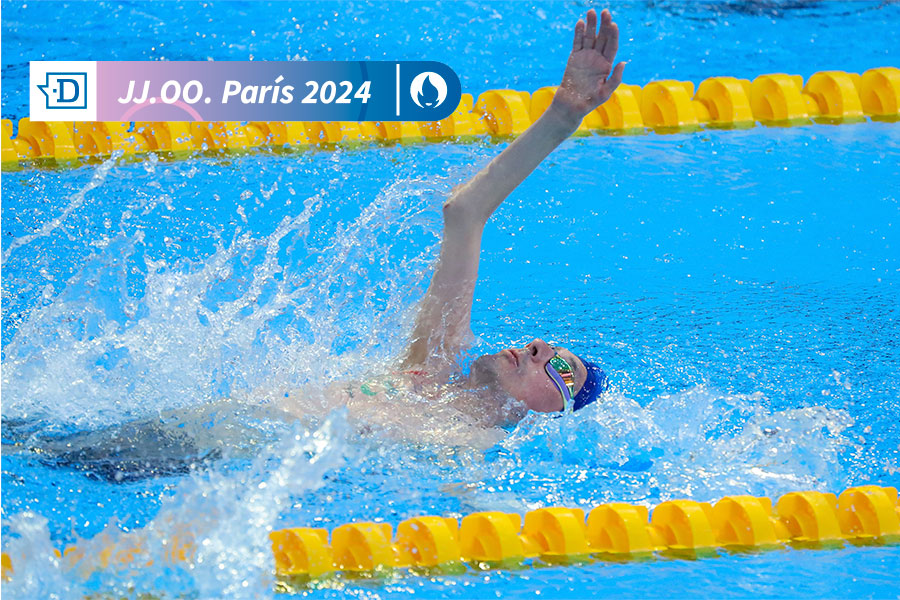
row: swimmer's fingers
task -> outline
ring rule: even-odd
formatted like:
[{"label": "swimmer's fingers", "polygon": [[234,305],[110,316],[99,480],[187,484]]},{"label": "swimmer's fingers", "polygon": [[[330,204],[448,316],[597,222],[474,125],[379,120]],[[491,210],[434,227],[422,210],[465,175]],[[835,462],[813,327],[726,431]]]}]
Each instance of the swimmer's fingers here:
[{"label": "swimmer's fingers", "polygon": [[626,62],[619,62],[615,67],[610,75],[603,84],[602,89],[601,97],[603,97],[605,102],[612,94],[621,83],[624,69]]},{"label": "swimmer's fingers", "polygon": [[595,48],[600,51],[604,57],[612,63],[614,61],[618,48],[618,38],[619,36],[618,27],[612,20],[611,14],[605,9],[602,14],[602,21],[600,33]]},{"label": "swimmer's fingers", "polygon": [[587,14],[586,19],[586,28],[584,32],[583,43],[583,49],[592,49],[595,47],[597,24],[597,17],[596,12],[592,9],[590,9]]},{"label": "swimmer's fingers", "polygon": [[585,31],[585,25],[584,21],[580,20],[576,23],[573,45],[573,52],[581,50],[583,47]]}]

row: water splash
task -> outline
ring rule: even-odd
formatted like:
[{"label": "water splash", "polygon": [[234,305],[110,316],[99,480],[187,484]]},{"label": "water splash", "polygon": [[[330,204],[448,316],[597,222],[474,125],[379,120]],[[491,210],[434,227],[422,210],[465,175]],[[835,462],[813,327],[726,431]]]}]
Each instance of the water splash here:
[{"label": "water splash", "polygon": [[436,244],[411,249],[393,242],[395,235],[436,235],[426,209],[425,183],[414,179],[397,182],[376,197],[353,222],[337,224],[334,233],[321,242],[310,234],[310,226],[324,206],[320,195],[307,198],[299,215],[283,217],[271,234],[260,237],[239,231],[230,243],[219,241],[213,254],[201,260],[153,258],[144,230],[106,239],[52,301],[31,310],[4,351],[4,417],[47,421],[49,429],[100,427],[165,411],[197,406],[218,398],[253,395],[255,401],[270,400],[285,389],[307,386],[320,390],[326,382],[359,374],[395,354],[409,320],[410,297],[421,289]]},{"label": "water splash", "polygon": [[[75,559],[55,557],[45,517],[26,512],[9,518],[11,540],[6,547],[14,566],[12,581],[3,585],[12,598],[66,598],[98,593],[131,595],[136,590],[164,590],[176,597],[183,594],[205,597],[257,598],[263,590],[273,589],[274,565],[268,535],[280,514],[293,505],[295,494],[313,492],[326,483],[326,474],[341,466],[352,453],[347,444],[347,420],[338,413],[316,430],[308,430],[297,424],[277,443],[255,458],[248,468],[235,472],[227,469],[197,472],[185,479],[164,503],[157,516],[144,528],[125,533],[112,521],[104,532],[91,539],[78,541]],[[181,551],[187,560],[172,560]],[[121,559],[131,551],[135,552],[130,560]]]},{"label": "water splash", "polygon": [[[850,442],[840,434],[854,422],[845,411],[816,406],[772,412],[762,394],[729,394],[697,385],[681,393],[658,396],[644,408],[620,393],[608,394],[603,402],[596,403],[569,417],[555,419],[531,414],[501,444],[489,468],[469,490],[473,506],[480,506],[479,493],[488,488],[502,488],[517,481],[519,510],[554,504],[590,507],[604,502],[629,501],[652,505],[674,498],[714,500],[730,494],[751,494],[774,497],[798,489],[838,490],[848,485],[840,458]],[[551,481],[542,476],[556,465],[561,472]]]},{"label": "water splash", "polygon": [[11,242],[3,253],[0,265],[5,264],[14,251],[18,248],[27,245],[37,239],[48,236],[62,225],[69,215],[84,204],[88,193],[104,184],[110,171],[117,163],[123,154],[123,150],[115,150],[109,158],[96,168],[89,182],[70,197],[68,203],[61,214],[46,223],[35,232],[17,238]]}]

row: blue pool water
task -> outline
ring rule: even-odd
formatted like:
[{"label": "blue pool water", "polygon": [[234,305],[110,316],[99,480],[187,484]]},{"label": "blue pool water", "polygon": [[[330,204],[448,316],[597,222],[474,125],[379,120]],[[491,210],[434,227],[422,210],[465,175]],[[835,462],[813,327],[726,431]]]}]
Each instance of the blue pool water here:
[{"label": "blue pool water", "polygon": [[[276,596],[266,530],[298,525],[329,527],[360,519],[393,523],[421,514],[464,515],[481,509],[520,512],[551,505],[590,507],[612,500],[652,505],[671,498],[714,500],[728,494],[778,495],[798,489],[837,491],[856,484],[900,485],[900,255],[897,251],[900,127],[887,122],[629,136],[597,135],[567,140],[501,207],[486,231],[472,327],[479,336],[473,355],[546,337],[604,362],[614,387],[606,401],[565,419],[531,415],[498,441],[462,422],[434,422],[410,435],[401,420],[373,414],[367,435],[344,413],[290,422],[259,413],[292,389],[313,408],[329,384],[385,371],[402,348],[439,242],[441,203],[452,186],[473,174],[508,143],[502,140],[310,152],[96,161],[67,171],[37,168],[2,173],[3,544],[17,570],[3,591],[19,598],[79,597],[98,592],[208,598]],[[364,4],[118,3],[40,5],[3,2],[3,118],[24,117],[28,59],[145,60],[434,59],[455,68],[467,92],[504,87],[532,90],[559,81],[571,25],[587,5],[462,3],[373,7]],[[900,63],[895,44],[900,3],[679,3],[655,2],[616,5],[629,84],[669,77],[694,81],[720,74],[748,77],[779,71],[804,75],[833,67],[855,72]],[[725,553],[711,559],[608,563],[329,583],[311,594],[324,597],[559,597],[586,596],[885,597],[895,593],[900,548],[846,546],[840,550],[779,550],[757,553]],[[86,579],[53,560],[51,548],[74,544],[90,552],[143,527],[156,566],[108,568]],[[195,440],[185,448],[147,448],[139,459],[92,451],[97,436],[137,420],[161,422],[172,440]],[[165,564],[162,541],[188,532],[201,542],[193,567]],[[68,460],[58,449],[69,442],[81,453]]]}]

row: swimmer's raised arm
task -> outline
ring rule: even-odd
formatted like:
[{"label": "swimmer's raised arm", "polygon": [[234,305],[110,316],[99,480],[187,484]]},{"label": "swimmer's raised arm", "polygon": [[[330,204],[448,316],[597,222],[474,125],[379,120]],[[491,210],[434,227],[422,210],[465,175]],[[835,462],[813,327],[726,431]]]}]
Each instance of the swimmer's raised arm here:
[{"label": "swimmer's raised arm", "polygon": [[580,19],[575,26],[573,47],[567,63],[562,82],[546,112],[473,178],[455,189],[444,207],[444,234],[441,252],[430,286],[421,304],[406,361],[406,365],[423,365],[431,358],[447,359],[461,351],[469,334],[472,303],[478,268],[482,232],[487,221],[496,209],[508,196],[556,147],[576,130],[584,117],[608,99],[621,81],[624,63],[612,67],[618,47],[618,29],[607,9],[602,12],[599,33],[596,12],[592,9],[587,13],[586,22]]},{"label": "swimmer's raised arm", "polygon": [[469,205],[475,219],[484,223],[506,197],[540,164],[545,157],[576,130],[585,116],[606,101],[621,82],[624,63],[619,63],[613,71],[612,66],[618,47],[618,29],[607,9],[602,14],[599,35],[595,34],[597,23],[596,13],[591,9],[587,15],[587,24],[580,19],[576,25],[573,46],[562,81],[548,110],[522,135],[480,172],[453,195],[451,202]]}]

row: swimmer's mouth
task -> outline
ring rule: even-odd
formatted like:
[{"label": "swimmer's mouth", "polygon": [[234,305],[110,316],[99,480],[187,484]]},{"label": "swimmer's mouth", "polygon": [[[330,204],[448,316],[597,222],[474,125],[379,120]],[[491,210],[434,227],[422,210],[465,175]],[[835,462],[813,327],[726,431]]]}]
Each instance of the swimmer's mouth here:
[{"label": "swimmer's mouth", "polygon": [[519,364],[519,360],[514,350],[508,349],[503,352],[508,352],[510,355],[514,363],[518,368]]}]

